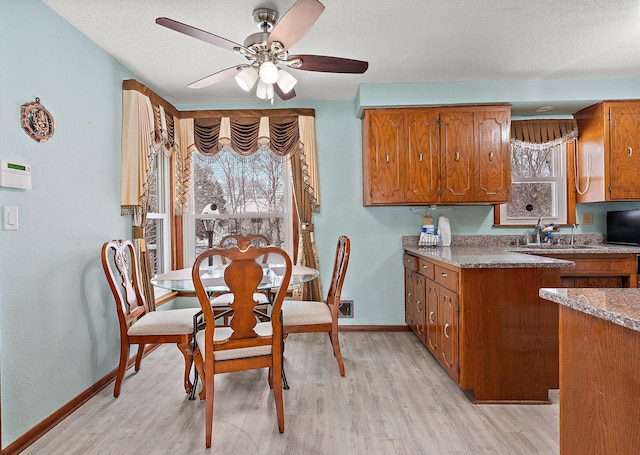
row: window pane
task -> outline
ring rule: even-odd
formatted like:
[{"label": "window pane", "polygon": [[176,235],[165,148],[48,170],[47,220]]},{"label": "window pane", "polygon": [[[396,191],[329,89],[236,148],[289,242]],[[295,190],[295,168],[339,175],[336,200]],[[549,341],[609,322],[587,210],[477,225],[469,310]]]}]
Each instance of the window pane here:
[{"label": "window pane", "polygon": [[550,177],[554,176],[552,148],[541,149],[518,146],[512,146],[512,177],[515,179],[519,178],[544,177]]},{"label": "window pane", "polygon": [[520,183],[513,182],[512,185],[512,202],[507,205],[507,217],[512,218],[525,217],[529,218],[534,217],[548,217],[555,216],[553,200],[554,196],[555,182],[542,182]]},{"label": "window pane", "polygon": [[159,202],[159,190],[161,190],[158,185],[158,157],[154,155],[151,159],[149,163],[150,169],[150,174],[148,184],[149,199],[148,202],[148,212],[152,212],[157,213],[161,212]]},{"label": "window pane", "polygon": [[249,156],[242,156],[232,151],[225,151],[212,160],[195,153],[193,163],[193,181],[195,236],[196,256],[210,245],[217,245],[224,236],[230,234],[262,234],[268,237],[272,244],[285,247],[285,214],[286,210],[285,185],[285,162],[268,151],[259,151]]},{"label": "window pane", "polygon": [[162,249],[162,219],[147,219],[147,223],[145,227],[145,239],[148,251],[148,254],[151,266],[152,276],[155,276],[160,273],[164,273],[162,261],[163,254]]}]

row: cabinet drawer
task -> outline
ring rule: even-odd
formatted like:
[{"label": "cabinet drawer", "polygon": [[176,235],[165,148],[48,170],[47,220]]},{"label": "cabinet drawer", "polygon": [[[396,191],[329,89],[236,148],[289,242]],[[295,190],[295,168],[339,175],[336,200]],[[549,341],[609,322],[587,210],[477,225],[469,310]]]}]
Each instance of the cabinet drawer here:
[{"label": "cabinet drawer", "polygon": [[403,263],[404,267],[409,269],[413,271],[417,271],[418,269],[418,259],[416,256],[410,255],[405,253],[403,256]]},{"label": "cabinet drawer", "polygon": [[442,267],[438,265],[435,265],[435,281],[444,287],[458,293],[458,272],[448,269]]},{"label": "cabinet drawer", "polygon": [[434,280],[435,272],[435,266],[433,263],[421,258],[418,258],[418,273],[419,273],[429,279]]}]

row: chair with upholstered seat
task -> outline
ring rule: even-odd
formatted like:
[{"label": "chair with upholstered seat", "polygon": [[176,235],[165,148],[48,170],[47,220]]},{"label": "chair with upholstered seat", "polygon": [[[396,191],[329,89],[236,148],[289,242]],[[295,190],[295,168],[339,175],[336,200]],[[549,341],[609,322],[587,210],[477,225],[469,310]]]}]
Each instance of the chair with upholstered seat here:
[{"label": "chair with upholstered seat", "polygon": [[[206,416],[206,446],[211,447],[213,417],[214,387],[214,374],[254,369],[268,368],[268,382],[274,393],[279,431],[284,432],[284,420],[282,368],[282,329],[280,311],[291,276],[292,267],[290,258],[285,251],[275,246],[260,248],[251,245],[247,248],[242,250],[236,247],[206,250],[197,257],[192,269],[192,277],[197,297],[204,316],[204,328],[197,331],[194,361],[198,372],[202,379],[204,389]],[[229,327],[216,327],[214,312],[210,304],[209,297],[202,281],[201,264],[210,257],[223,257],[228,263],[224,273],[224,281],[232,297],[230,305],[234,313]],[[272,304],[271,321],[261,323],[254,312],[259,303],[253,298],[263,278],[262,257],[265,255],[277,256],[284,264],[280,291],[276,294]]]},{"label": "chair with upholstered seat", "polygon": [[139,279],[139,267],[133,244],[130,240],[114,240],[104,243],[101,252],[102,265],[115,302],[120,331],[120,355],[114,390],[114,397],[119,397],[122,381],[128,364],[131,345],[139,345],[135,362],[135,372],[139,371],[146,344],[176,343],[183,355],[185,362],[184,385],[186,393],[191,393],[192,384],[188,378],[192,363],[192,345],[194,326],[194,316],[199,312],[199,308],[156,311],[150,311],[144,297]]},{"label": "chair with upholstered seat", "polygon": [[282,305],[283,325],[285,337],[290,334],[295,333],[324,332],[328,333],[339,368],[341,376],[345,376],[345,370],[339,342],[338,329],[338,316],[342,289],[349,260],[350,250],[350,239],[343,235],[338,240],[332,276],[326,302],[286,300]]}]

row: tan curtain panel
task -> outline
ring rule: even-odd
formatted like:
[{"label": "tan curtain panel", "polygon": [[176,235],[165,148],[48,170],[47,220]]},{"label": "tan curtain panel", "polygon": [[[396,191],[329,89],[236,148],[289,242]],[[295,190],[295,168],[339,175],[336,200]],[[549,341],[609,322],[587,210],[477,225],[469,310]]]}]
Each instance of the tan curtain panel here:
[{"label": "tan curtain panel", "polygon": [[[319,269],[319,263],[314,234],[313,214],[319,211],[316,149],[314,117],[300,116],[298,120],[300,132],[301,145],[299,153],[292,153],[290,162],[294,191],[294,200],[298,216],[299,236],[297,258],[297,264]],[[318,278],[304,284],[299,294],[294,294],[294,298],[304,300],[323,301],[322,281]]]},{"label": "tan curtain panel", "polygon": [[143,291],[150,310],[155,310],[155,301],[154,290],[150,283],[152,272],[145,240],[144,229],[146,221],[148,194],[149,165],[154,150],[156,134],[154,110],[148,97],[136,91],[124,90],[123,95],[122,137],[121,150],[122,157],[121,164],[121,210],[123,214],[133,214],[132,225],[132,236],[140,266],[139,275]]},{"label": "tan curtain panel", "polygon": [[317,163],[316,138],[315,131],[315,118],[312,116],[299,116],[298,120],[299,126],[300,141],[303,145],[301,150],[302,158],[301,169],[305,187],[309,194],[311,206],[314,213],[318,213],[320,205],[318,172]]},{"label": "tan curtain panel", "polygon": [[145,193],[147,189],[149,165],[154,135],[154,118],[152,105],[148,97],[136,91],[130,90],[123,90],[123,99],[122,131],[121,152],[121,204],[123,214],[132,213],[134,207],[140,206],[141,201],[146,201]]},{"label": "tan curtain panel", "polygon": [[565,142],[574,136],[577,137],[577,122],[573,119],[550,119],[548,120],[524,120],[511,122],[511,136],[512,140],[534,144],[543,144],[558,141]]}]

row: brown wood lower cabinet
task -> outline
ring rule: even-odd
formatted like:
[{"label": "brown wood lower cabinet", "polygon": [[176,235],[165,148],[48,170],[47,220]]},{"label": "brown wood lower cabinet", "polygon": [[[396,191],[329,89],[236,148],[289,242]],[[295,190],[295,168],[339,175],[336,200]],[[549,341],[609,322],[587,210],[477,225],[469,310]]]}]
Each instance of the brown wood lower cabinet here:
[{"label": "brown wood lower cabinet", "polygon": [[561,287],[610,288],[637,287],[636,264],[636,254],[571,254],[555,253],[542,255],[544,256],[567,260],[574,262],[575,267],[560,268],[561,282]]},{"label": "brown wood lower cabinet", "polygon": [[539,298],[538,287],[559,287],[559,268],[459,268],[435,259],[404,253],[406,322],[438,362],[475,403],[517,403],[548,402],[548,389],[558,389],[558,305]]}]

